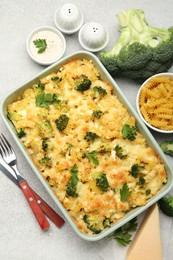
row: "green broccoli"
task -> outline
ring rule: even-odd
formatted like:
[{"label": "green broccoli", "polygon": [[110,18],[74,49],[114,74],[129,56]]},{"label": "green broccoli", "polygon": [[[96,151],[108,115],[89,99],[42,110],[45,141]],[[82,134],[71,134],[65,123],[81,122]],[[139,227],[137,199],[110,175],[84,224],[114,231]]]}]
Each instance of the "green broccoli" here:
[{"label": "green broccoli", "polygon": [[110,227],[112,222],[111,222],[110,218],[106,218],[103,220],[103,224],[104,228]]},{"label": "green broccoli", "polygon": [[125,154],[123,154],[123,148],[121,146],[117,145],[116,146],[114,149],[116,153],[116,156],[120,158],[121,159],[126,159],[127,157],[127,155]]},{"label": "green broccoli", "polygon": [[142,187],[146,182],[145,178],[141,176],[139,178],[138,184]]},{"label": "green broccoli", "polygon": [[79,91],[85,91],[89,89],[91,85],[91,81],[92,80],[88,79],[88,77],[84,75],[80,75],[82,76],[76,80],[76,85],[75,89]]},{"label": "green broccoli", "polygon": [[167,216],[173,217],[173,194],[172,196],[166,197],[159,200],[159,204],[160,208],[164,214],[165,213]]},{"label": "green broccoli", "polygon": [[122,76],[130,78],[137,80],[144,80],[153,75],[157,73],[165,72],[172,66],[173,56],[173,26],[168,29],[155,28],[150,26],[147,22],[145,18],[144,11],[140,9],[133,9],[117,14],[118,21],[121,27],[121,34],[118,40],[114,46],[110,51],[106,52],[102,52],[100,55],[100,60],[110,73],[114,77],[122,75]]},{"label": "green broccoli", "polygon": [[38,90],[43,91],[44,91],[45,87],[45,84],[44,84],[40,82],[39,82],[36,87]]},{"label": "green broccoli", "polygon": [[16,130],[17,134],[18,137],[21,138],[25,136],[26,136],[26,132],[22,129],[21,128]]},{"label": "green broccoli", "polygon": [[62,79],[57,76],[55,76],[51,78],[52,81],[58,83],[62,81]]},{"label": "green broccoli", "polygon": [[85,214],[83,218],[84,222],[87,224],[87,228],[91,230],[94,234],[98,234],[102,231],[103,227],[100,222],[98,218],[94,216],[90,216]]},{"label": "green broccoli", "polygon": [[79,180],[77,175],[78,173],[78,168],[76,164],[73,164],[75,165],[71,168],[70,173],[71,171],[71,176],[66,186],[66,192],[68,196],[76,197],[78,196],[77,191],[77,186],[78,180]]},{"label": "green broccoli", "polygon": [[142,171],[144,168],[145,167],[139,164],[133,164],[131,168],[130,173],[133,177],[137,178],[138,176],[138,174],[142,173]]},{"label": "green broccoli", "polygon": [[61,132],[66,129],[69,119],[69,117],[65,114],[61,114],[63,115],[60,115],[58,119],[55,120],[56,125],[57,129]]},{"label": "green broccoli", "polygon": [[100,86],[97,86],[93,87],[93,89],[94,93],[99,95],[100,96],[105,96],[107,93],[107,91],[103,88]]},{"label": "green broccoli", "polygon": [[122,129],[122,134],[124,138],[130,140],[130,141],[134,141],[136,138],[137,131],[136,133],[136,128],[135,126],[131,126],[127,124],[125,124]]},{"label": "green broccoli", "polygon": [[47,151],[48,145],[48,140],[50,139],[46,138],[43,138],[42,143],[42,147],[43,151]]},{"label": "green broccoli", "polygon": [[99,137],[96,133],[92,132],[87,132],[85,136],[84,135],[84,140],[86,140],[88,142],[93,142]]},{"label": "green broccoli", "polygon": [[104,192],[107,192],[108,190],[109,185],[106,175],[102,173],[100,173],[96,178],[96,186],[101,190]]},{"label": "green broccoli", "polygon": [[44,156],[40,161],[39,159],[39,163],[44,167],[51,167],[51,158],[47,156]]},{"label": "green broccoli", "polygon": [[38,129],[41,135],[45,137],[50,137],[52,133],[53,129],[51,124],[50,121],[46,120],[47,121],[43,121],[39,126],[38,124]]},{"label": "green broccoli", "polygon": [[171,141],[162,141],[164,142],[160,143],[160,146],[163,152],[168,155],[173,156],[173,140],[169,140]]},{"label": "green broccoli", "polygon": [[94,112],[93,110],[92,116],[98,119],[102,116],[103,112],[100,110],[95,110]]}]

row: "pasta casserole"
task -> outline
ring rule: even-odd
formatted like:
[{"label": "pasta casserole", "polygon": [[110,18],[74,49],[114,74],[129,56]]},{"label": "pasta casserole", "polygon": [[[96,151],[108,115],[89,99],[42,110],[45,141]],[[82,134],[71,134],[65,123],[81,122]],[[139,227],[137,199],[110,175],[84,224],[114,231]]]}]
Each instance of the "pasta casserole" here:
[{"label": "pasta casserole", "polygon": [[167,175],[160,157],[152,148],[148,146],[145,139],[139,132],[136,126],[135,119],[128,111],[113,92],[113,88],[110,83],[103,79],[91,60],[83,59],[72,59],[60,67],[58,71],[42,78],[35,84],[29,88],[8,106],[8,117],[14,125],[16,132],[40,173],[50,186],[54,193],[69,213],[79,230],[86,234],[96,234],[120,220],[127,212],[136,207],[146,205],[148,199],[156,195],[167,181]]}]

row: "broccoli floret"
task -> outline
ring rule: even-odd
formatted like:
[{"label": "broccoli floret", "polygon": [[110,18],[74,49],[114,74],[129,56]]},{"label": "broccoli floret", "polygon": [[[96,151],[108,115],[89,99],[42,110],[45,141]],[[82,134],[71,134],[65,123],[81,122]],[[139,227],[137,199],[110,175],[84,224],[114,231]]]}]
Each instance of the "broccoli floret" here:
[{"label": "broccoli floret", "polygon": [[101,173],[97,176],[96,181],[96,186],[101,190],[105,192],[109,191],[108,190],[109,185],[108,182],[106,175],[102,173]]},{"label": "broccoli floret", "polygon": [[103,224],[104,228],[110,227],[112,222],[111,222],[110,218],[106,218],[103,220]]},{"label": "broccoli floret", "polygon": [[45,137],[47,137],[51,136],[51,134],[53,130],[52,126],[50,122],[51,121],[46,120],[48,121],[43,121],[38,127],[38,129],[41,135]]},{"label": "broccoli floret", "polygon": [[39,159],[39,163],[44,167],[51,167],[51,158],[47,156],[44,156],[40,161]]},{"label": "broccoli floret", "polygon": [[103,228],[100,223],[99,219],[93,216],[90,216],[85,214],[83,218],[84,222],[87,224],[87,228],[91,230],[94,234],[99,234],[101,232]]},{"label": "broccoli floret", "polygon": [[44,84],[40,82],[40,83],[37,84],[36,88],[41,91],[44,91],[45,87],[45,84]]},{"label": "broccoli floret", "polygon": [[140,173],[142,173],[142,171],[144,168],[142,165],[138,164],[133,164],[131,168],[130,173],[133,177],[137,178]]},{"label": "broccoli floret", "polygon": [[84,140],[86,140],[88,142],[93,142],[99,137],[96,133],[92,132],[87,132],[85,136],[84,135]]},{"label": "broccoli floret", "polygon": [[159,204],[160,208],[164,214],[165,213],[167,216],[173,217],[173,194],[172,196],[166,197],[159,200]]},{"label": "broccoli floret", "polygon": [[116,152],[116,156],[120,158],[121,159],[126,159],[127,157],[127,155],[125,154],[123,154],[123,148],[121,146],[117,145],[116,146],[114,149]]},{"label": "broccoli floret", "polygon": [[99,95],[100,96],[105,96],[107,93],[107,91],[103,88],[100,86],[95,86],[94,88],[93,86],[94,93]]},{"label": "broccoli floret", "polygon": [[42,143],[42,149],[45,151],[47,151],[48,145],[48,140],[50,139],[46,138],[43,138]]},{"label": "broccoli floret", "polygon": [[173,140],[169,140],[171,141],[162,141],[164,142],[160,143],[160,146],[163,152],[168,155],[173,156]]},{"label": "broccoli floret", "polygon": [[70,171],[71,172],[71,176],[66,186],[66,191],[67,195],[74,197],[77,197],[78,196],[77,191],[77,186],[78,180],[79,180],[77,175],[78,173],[78,169],[76,164],[74,164],[74,165]]},{"label": "broccoli floret", "polygon": [[134,79],[140,80],[144,80],[153,75],[157,73],[165,72],[172,66],[173,56],[173,26],[168,29],[155,28],[150,26],[147,22],[145,18],[144,11],[140,9],[133,9],[117,14],[118,21],[121,27],[121,34],[118,40],[114,46],[110,51],[106,52],[102,52],[100,55],[100,59],[103,64],[107,69],[113,77],[120,76],[120,75]]},{"label": "broccoli floret", "polygon": [[57,83],[58,83],[63,80],[57,76],[55,76],[51,78],[51,80]]},{"label": "broccoli floret", "polygon": [[125,124],[122,129],[122,134],[124,138],[129,140],[132,141],[136,139],[136,133],[137,135],[136,128],[135,126],[131,126],[127,124]]},{"label": "broccoli floret", "polygon": [[100,110],[95,110],[95,112],[94,110],[92,114],[93,116],[94,117],[98,119],[102,116],[103,112]]},{"label": "broccoli floret", "polygon": [[17,134],[18,137],[21,138],[25,136],[26,136],[26,132],[22,129],[21,128],[16,130]]},{"label": "broccoli floret", "polygon": [[151,190],[149,189],[147,189],[145,193],[146,193],[147,196],[151,194]]},{"label": "broccoli floret", "polygon": [[139,178],[138,184],[141,186],[143,186],[146,182],[145,177],[144,179],[141,175]]},{"label": "broccoli floret", "polygon": [[57,129],[61,132],[66,129],[69,119],[69,117],[65,114],[61,114],[63,115],[60,115],[58,119],[55,120],[56,125]]},{"label": "broccoli floret", "polygon": [[76,85],[75,89],[79,91],[85,91],[89,89],[91,85],[91,81],[87,76],[83,75],[81,75],[81,77],[76,80]]}]

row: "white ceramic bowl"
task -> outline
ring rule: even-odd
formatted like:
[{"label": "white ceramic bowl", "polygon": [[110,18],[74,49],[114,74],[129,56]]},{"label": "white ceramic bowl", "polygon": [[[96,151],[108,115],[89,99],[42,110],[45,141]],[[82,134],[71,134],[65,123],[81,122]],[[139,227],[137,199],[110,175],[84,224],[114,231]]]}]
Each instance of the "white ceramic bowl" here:
[{"label": "white ceramic bowl", "polygon": [[109,36],[108,32],[104,26],[99,23],[95,22],[90,22],[83,25],[79,32],[78,39],[81,46],[85,49],[91,52],[97,52],[105,48],[109,40]]},{"label": "white ceramic bowl", "polygon": [[[65,39],[63,35],[60,31],[53,27],[49,26],[40,26],[33,30],[29,35],[26,41],[26,48],[29,55],[34,61],[42,65],[49,65],[55,62],[61,58],[64,54],[66,49],[66,43]],[[38,53],[38,49],[35,46],[33,42],[36,38],[39,39],[45,39],[47,43],[47,47],[45,51],[42,53]]]},{"label": "white ceramic bowl", "polygon": [[79,30],[83,23],[83,15],[81,11],[77,6],[71,3],[66,3],[57,9],[54,16],[54,22],[57,28],[62,32],[66,34],[70,34],[74,33]]},{"label": "white ceramic bowl", "polygon": [[157,128],[148,123],[144,118],[140,110],[139,103],[139,101],[140,93],[142,89],[145,85],[147,83],[152,79],[158,77],[169,77],[172,81],[173,79],[173,73],[158,73],[160,74],[156,74],[147,79],[141,86],[138,92],[136,101],[136,105],[138,113],[140,117],[147,126],[153,130],[154,130],[161,133],[173,133],[173,130],[163,130],[159,128]]}]

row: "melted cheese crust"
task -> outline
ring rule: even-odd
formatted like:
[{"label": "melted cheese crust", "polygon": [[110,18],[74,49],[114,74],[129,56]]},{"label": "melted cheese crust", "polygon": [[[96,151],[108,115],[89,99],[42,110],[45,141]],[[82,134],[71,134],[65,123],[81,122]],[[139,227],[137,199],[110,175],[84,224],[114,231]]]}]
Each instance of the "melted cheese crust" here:
[{"label": "melted cheese crust", "polygon": [[[26,148],[34,163],[42,175],[51,187],[58,199],[64,206],[81,232],[89,234],[92,233],[83,219],[84,215],[88,215],[95,219],[103,230],[103,220],[108,217],[112,223],[115,223],[124,216],[127,211],[138,206],[142,206],[146,204],[148,199],[157,194],[167,180],[165,169],[158,155],[147,145],[145,140],[138,131],[134,141],[123,138],[121,130],[124,124],[135,126],[135,118],[130,115],[128,111],[120,101],[117,96],[112,94],[113,88],[109,83],[101,79],[98,71],[90,60],[86,60],[74,59],[69,61],[59,69],[57,73],[53,73],[39,80],[45,86],[44,93],[56,94],[61,101],[63,105],[57,106],[52,104],[47,108],[37,107],[35,101],[39,91],[36,84],[29,88],[16,100],[8,106],[8,113],[12,115],[11,119],[17,131],[22,128],[27,134],[20,139]],[[68,196],[66,192],[66,187],[71,175],[70,171],[75,163],[78,169],[77,197]],[[75,79],[82,75],[86,75],[92,82],[90,89],[83,92],[75,90]],[[132,165],[142,163],[145,168],[142,175],[146,182],[143,186],[139,185],[139,176],[135,178],[130,174]],[[96,185],[95,177],[96,173],[105,173],[109,184],[108,192],[101,191]],[[65,114],[69,117],[69,121],[65,130],[61,132],[57,129],[55,121],[61,114]],[[121,201],[120,191],[123,186],[126,182],[131,192],[126,201]],[[86,157],[82,155],[93,151],[98,151],[97,156],[100,165],[96,165]],[[95,142],[91,143],[87,142],[84,137],[88,131],[96,133],[99,137]],[[44,121],[50,121],[53,130],[48,133],[40,130],[40,126]],[[93,90],[94,86],[100,86],[106,90],[107,95],[103,96],[95,95]],[[127,155],[126,159],[121,159],[117,156],[114,148],[118,145],[122,147],[123,153]],[[40,162],[45,155],[51,159],[50,164],[43,166]],[[102,114],[100,118],[94,118],[92,114],[94,110],[101,110]],[[48,146],[45,152],[42,146],[43,138],[46,138]],[[51,79],[58,76],[62,80],[57,82]],[[110,147],[105,152],[104,147]],[[150,194],[145,192],[150,189]]]}]

